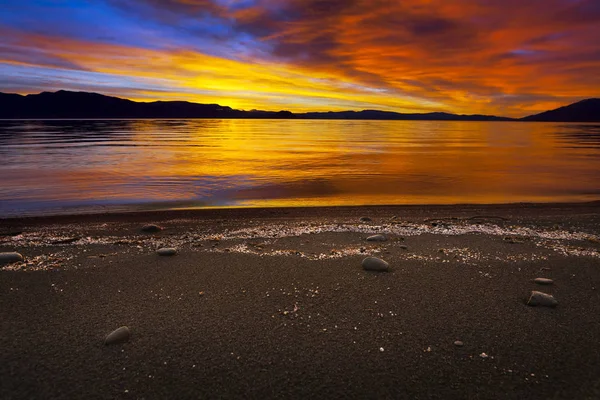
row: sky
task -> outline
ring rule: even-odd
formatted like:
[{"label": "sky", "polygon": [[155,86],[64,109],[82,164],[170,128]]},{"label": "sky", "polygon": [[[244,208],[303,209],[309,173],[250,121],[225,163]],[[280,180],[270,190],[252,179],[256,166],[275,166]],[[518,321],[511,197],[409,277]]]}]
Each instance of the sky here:
[{"label": "sky", "polygon": [[199,0],[0,0],[0,91],[24,94],[61,90],[91,91],[140,101],[177,100],[219,104],[241,109],[308,111],[377,109],[404,112],[430,112],[477,113],[520,117],[600,95],[600,0]]}]

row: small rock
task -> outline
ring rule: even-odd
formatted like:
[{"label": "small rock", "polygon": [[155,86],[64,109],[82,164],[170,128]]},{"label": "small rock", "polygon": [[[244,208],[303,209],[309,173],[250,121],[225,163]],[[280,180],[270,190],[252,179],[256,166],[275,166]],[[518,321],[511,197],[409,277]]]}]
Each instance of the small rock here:
[{"label": "small rock", "polygon": [[106,345],[121,344],[129,341],[131,334],[129,328],[126,326],[122,326],[114,331],[107,335],[104,341],[105,346]]},{"label": "small rock", "polygon": [[373,241],[382,242],[387,241],[387,239],[384,235],[378,234],[379,235],[374,235],[370,236],[365,240],[369,241]]},{"label": "small rock", "polygon": [[375,257],[366,257],[362,262],[362,266],[364,270],[370,271],[387,272],[389,269],[389,264],[385,261]]},{"label": "small rock", "polygon": [[371,218],[367,217],[361,217],[360,220],[360,222],[371,222],[372,220]]},{"label": "small rock", "polygon": [[400,245],[399,248],[403,250],[408,250],[408,246],[406,245]]},{"label": "small rock", "polygon": [[154,224],[149,224],[145,225],[140,229],[144,232],[150,233],[154,233],[162,231],[162,227],[159,226]]},{"label": "small rock", "polygon": [[551,279],[545,278],[537,278],[533,280],[536,284],[545,285],[551,285],[555,282]]},{"label": "small rock", "polygon": [[551,295],[542,292],[536,291],[532,291],[529,299],[526,305],[533,306],[537,306],[554,307],[558,305],[557,300]]},{"label": "small rock", "polygon": [[461,341],[458,341],[458,340],[454,342],[454,345],[458,347],[463,347],[464,345],[465,344]]},{"label": "small rock", "polygon": [[20,253],[14,252],[3,252],[5,253],[0,253],[0,265],[9,264],[11,263],[23,261],[23,257]]},{"label": "small rock", "polygon": [[157,249],[157,254],[161,256],[174,256],[177,252],[178,251],[174,248],[162,248],[158,250]]},{"label": "small rock", "polygon": [[484,352],[480,354],[480,357],[484,359],[487,359],[489,356]]}]

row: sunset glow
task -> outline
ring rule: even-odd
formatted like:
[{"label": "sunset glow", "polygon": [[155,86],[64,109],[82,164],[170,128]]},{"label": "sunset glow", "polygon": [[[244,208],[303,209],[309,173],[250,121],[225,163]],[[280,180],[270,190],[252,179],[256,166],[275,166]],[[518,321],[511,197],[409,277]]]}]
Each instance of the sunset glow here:
[{"label": "sunset glow", "polygon": [[600,2],[594,0],[471,1],[417,0],[400,1],[376,0],[124,0],[120,1],[24,0],[3,2],[0,18],[0,91],[25,94],[63,89],[99,92],[140,101],[180,100],[227,105],[235,108],[296,111],[381,109],[403,112],[446,111],[456,113],[478,113],[520,117],[599,95],[600,83]]}]

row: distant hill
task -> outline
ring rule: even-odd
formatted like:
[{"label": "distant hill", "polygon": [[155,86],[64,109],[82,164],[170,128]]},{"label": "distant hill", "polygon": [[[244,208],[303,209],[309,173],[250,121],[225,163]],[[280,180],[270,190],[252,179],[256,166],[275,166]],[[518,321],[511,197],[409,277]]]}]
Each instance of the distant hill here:
[{"label": "distant hill", "polygon": [[402,113],[374,110],[362,110],[364,111],[318,112],[312,112],[300,114],[295,114],[297,118],[310,119],[341,119],[386,120],[427,120],[450,121],[510,121],[515,120],[510,118],[482,115],[463,115],[440,112],[424,113]]},{"label": "distant hill", "polygon": [[600,98],[591,98],[569,105],[552,110],[529,116],[521,119],[523,121],[536,121],[559,122],[600,122]]},{"label": "distant hill", "polygon": [[427,120],[450,121],[523,121],[600,122],[600,99],[588,99],[565,107],[539,114],[526,117],[519,120],[502,117],[483,115],[461,115],[442,112],[422,113],[402,113],[374,110],[330,112],[314,112],[293,114],[289,111],[265,111],[255,110],[247,111],[234,109],[216,104],[203,104],[179,101],[138,102],[95,93],[66,91],[62,90],[55,92],[44,92],[37,94],[24,95],[0,93],[0,119],[26,119],[30,118],[45,119],[74,118],[252,118],[275,119],[341,119],[364,120]]},{"label": "distant hill", "polygon": [[57,92],[43,92],[39,94],[22,96],[21,95],[0,93],[0,118],[7,118],[11,119],[20,118],[289,118],[293,117],[292,113],[285,111],[278,112],[258,111],[243,111],[216,104],[202,104],[179,101],[136,102],[129,100],[94,93],[65,91],[61,90]]}]

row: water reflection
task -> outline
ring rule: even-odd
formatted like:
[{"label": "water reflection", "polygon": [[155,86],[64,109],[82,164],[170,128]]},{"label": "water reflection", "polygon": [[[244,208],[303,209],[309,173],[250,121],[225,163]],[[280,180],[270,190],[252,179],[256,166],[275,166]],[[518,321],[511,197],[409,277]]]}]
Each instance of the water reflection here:
[{"label": "water reflection", "polygon": [[596,176],[600,166],[600,124],[477,122],[220,120],[83,120],[79,121],[0,121],[0,172],[3,182],[0,192],[0,215],[52,212],[59,208],[155,203],[191,206],[248,205],[252,206],[447,203],[497,203],[531,201],[579,201],[600,199]]},{"label": "water reflection", "polygon": [[562,141],[565,146],[576,147],[583,147],[600,148],[600,124],[566,124],[559,126],[555,133],[559,140]]}]

